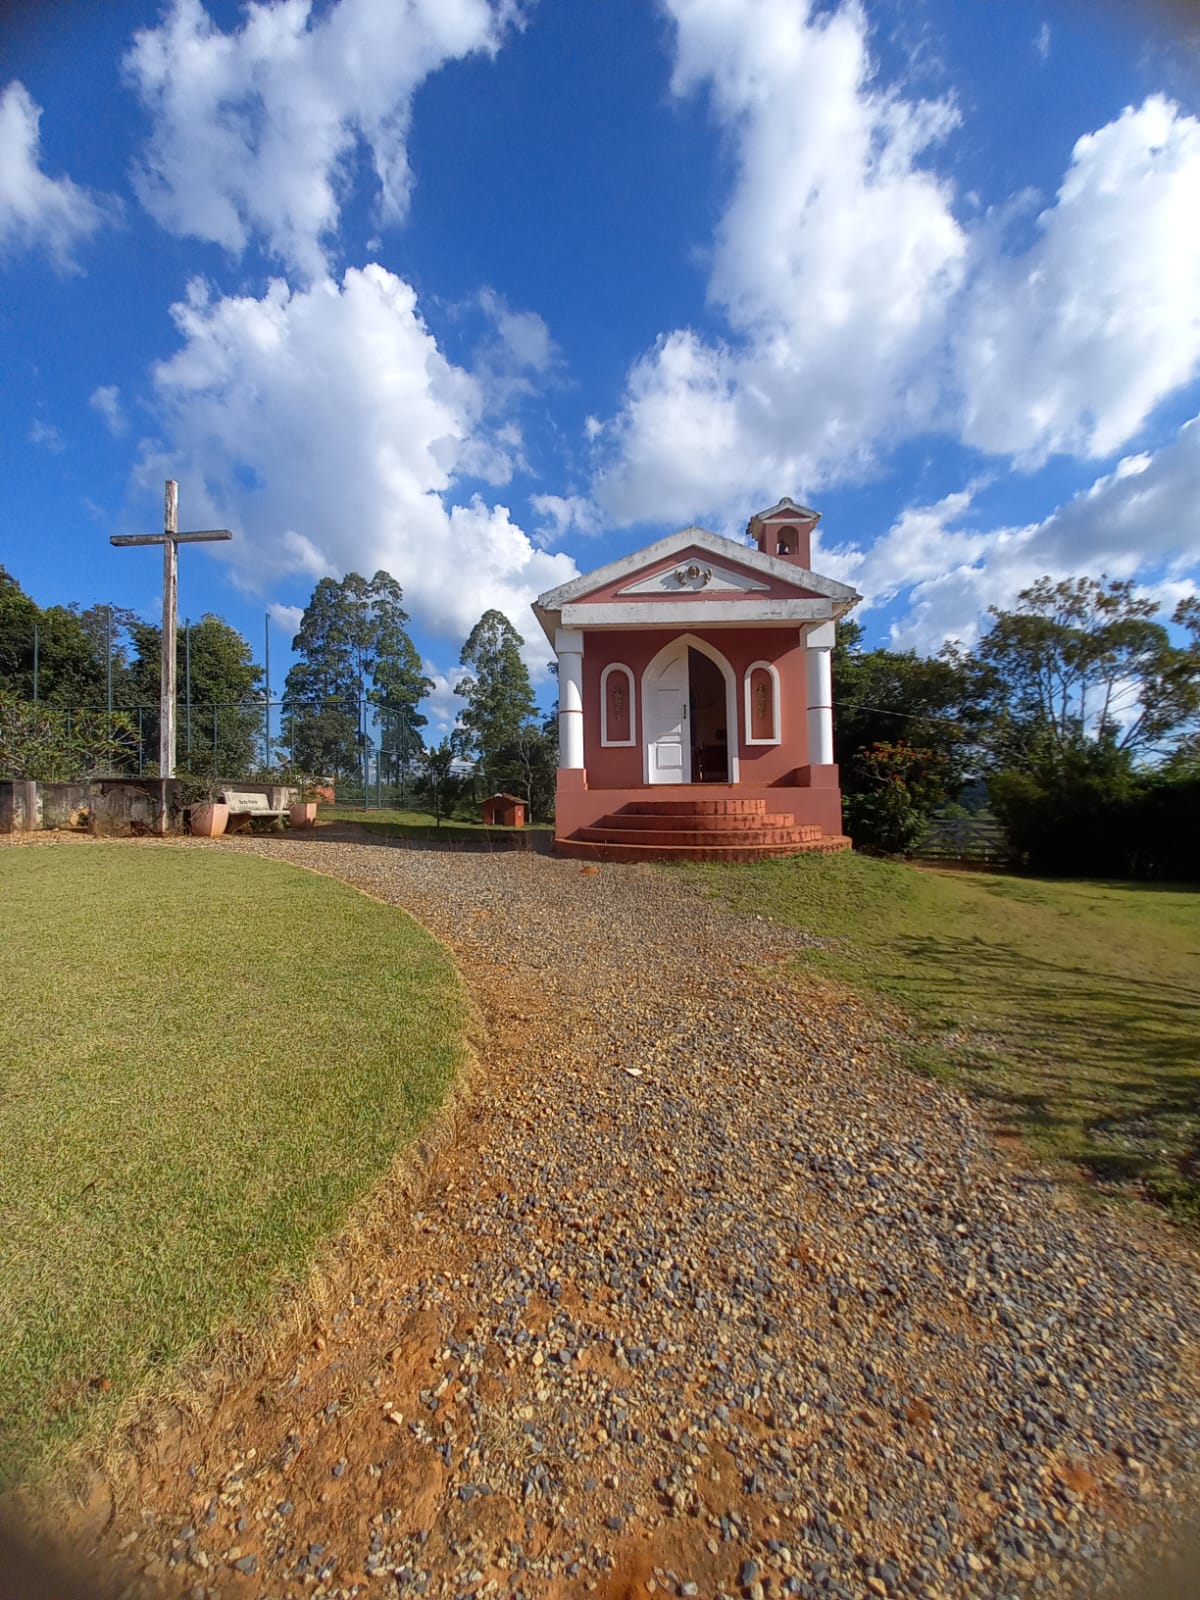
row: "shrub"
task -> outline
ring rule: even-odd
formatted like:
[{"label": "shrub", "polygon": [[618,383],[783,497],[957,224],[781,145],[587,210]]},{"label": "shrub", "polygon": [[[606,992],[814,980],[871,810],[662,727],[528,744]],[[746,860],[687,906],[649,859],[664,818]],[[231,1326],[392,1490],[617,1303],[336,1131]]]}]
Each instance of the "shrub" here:
[{"label": "shrub", "polygon": [[894,854],[908,854],[924,829],[931,809],[945,798],[946,757],[933,750],[905,744],[878,742],[854,756],[857,792],[845,795],[844,804],[848,828],[858,847]]},{"label": "shrub", "polygon": [[72,781],[96,775],[128,772],[136,766],[137,734],[128,715],[97,710],[69,711],[21,701],[0,693],[0,777],[30,779],[46,782]]}]

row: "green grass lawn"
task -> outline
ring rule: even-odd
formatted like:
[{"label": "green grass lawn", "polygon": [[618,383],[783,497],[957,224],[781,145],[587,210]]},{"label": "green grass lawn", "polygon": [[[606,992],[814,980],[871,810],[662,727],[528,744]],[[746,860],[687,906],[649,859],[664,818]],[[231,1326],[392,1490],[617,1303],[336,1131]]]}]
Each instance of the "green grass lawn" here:
[{"label": "green grass lawn", "polygon": [[548,836],[553,830],[549,824],[531,824],[522,829],[497,826],[486,827],[479,821],[444,818],[439,828],[432,813],[383,808],[366,810],[341,805],[319,807],[318,821],[349,821],[379,832],[384,836],[421,842],[460,843],[486,848],[492,840],[505,849],[513,846],[515,836]]},{"label": "green grass lawn", "polygon": [[0,852],[5,948],[0,1027],[0,1482],[52,1468],[64,1444],[100,1433],[123,1398],[169,1375],[176,1361],[228,1326],[246,1326],[284,1281],[303,1280],[317,1250],[440,1104],[465,1055],[466,999],[447,953],[406,916],[331,880],[241,855],[117,845],[13,848]]},{"label": "green grass lawn", "polygon": [[733,905],[828,937],[829,943],[802,958],[801,966],[891,999],[918,1024],[920,1038],[912,1064],[952,1075],[997,1102],[1007,1122],[1016,1124],[1041,1154],[1072,1160],[1099,1177],[1128,1182],[1195,1224],[1200,1222],[1200,891],[1186,888],[1034,879],[965,872],[933,871],[848,854],[762,862],[750,866],[689,868],[709,889]]}]

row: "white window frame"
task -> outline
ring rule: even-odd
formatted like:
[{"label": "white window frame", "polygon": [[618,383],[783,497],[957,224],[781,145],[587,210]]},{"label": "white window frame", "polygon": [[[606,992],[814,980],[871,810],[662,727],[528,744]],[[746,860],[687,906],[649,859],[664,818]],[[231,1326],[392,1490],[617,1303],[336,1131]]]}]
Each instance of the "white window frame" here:
[{"label": "white window frame", "polygon": [[[777,668],[772,662],[760,660],[749,664],[744,675],[744,710],[745,744],[752,746],[778,746],[781,742],[781,723],[780,682]],[[754,724],[752,700],[752,683],[754,671],[762,669],[769,674],[772,684],[772,732],[769,738],[754,738],[752,732]]]},{"label": "white window frame", "polygon": [[[637,746],[635,682],[632,669],[624,663],[609,663],[602,671],[600,683],[601,741],[602,748],[625,748]],[[619,672],[625,676],[627,685],[630,736],[626,739],[610,739],[608,732],[608,710],[607,689],[610,675]]]}]

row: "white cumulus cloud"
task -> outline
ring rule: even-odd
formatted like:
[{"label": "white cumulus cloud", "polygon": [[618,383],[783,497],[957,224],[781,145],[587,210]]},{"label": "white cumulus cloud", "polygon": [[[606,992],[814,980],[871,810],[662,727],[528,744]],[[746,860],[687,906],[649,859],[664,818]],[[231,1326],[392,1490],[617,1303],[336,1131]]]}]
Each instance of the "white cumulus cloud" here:
[{"label": "white cumulus cloud", "polygon": [[281,630],[287,634],[289,643],[298,631],[303,618],[303,608],[299,606],[287,605],[277,602],[271,602],[266,609],[270,618]]},{"label": "white cumulus cloud", "polygon": [[114,437],[122,435],[127,431],[128,423],[121,404],[119,387],[115,385],[103,385],[97,387],[89,398],[89,406],[99,414]]},{"label": "white cumulus cloud", "polygon": [[1200,123],[1158,95],[1078,141],[1055,203],[1038,214],[1034,243],[1010,256],[986,228],[979,242],[979,263],[963,305],[963,326],[955,342],[958,373],[965,400],[962,437],[982,450],[1038,463],[1053,451],[1094,458],[1109,455],[1135,434],[1158,402],[1200,372]]},{"label": "white cumulus cloud", "polygon": [[0,95],[0,255],[35,248],[44,248],[60,270],[78,270],[75,247],[92,235],[105,221],[105,208],[86,190],[66,176],[52,178],[41,169],[39,128],[42,111],[22,83],[13,79]]},{"label": "white cumulus cloud", "polygon": [[454,686],[462,677],[461,669],[452,669],[450,673],[442,672],[433,661],[426,659],[422,665],[423,673],[434,685],[420,708],[429,721],[424,733],[426,745],[439,743],[451,733],[465,704],[464,700],[454,692]]},{"label": "white cumulus cloud", "polygon": [[755,502],[859,478],[899,441],[933,431],[1030,468],[1057,452],[1101,460],[1133,439],[1157,405],[1200,373],[1200,122],[1157,94],[1078,140],[1051,204],[1020,195],[978,217],[936,168],[961,121],[951,100],[921,100],[880,82],[870,57],[867,15],[853,0],[830,9],[809,0],[665,0],[675,26],[674,92],[706,94],[733,164],[732,187],[713,239],[708,296],[720,333],[672,328],[632,364],[620,410],[591,435],[596,461],[593,495],[615,521],[741,520]]},{"label": "white cumulus cloud", "polygon": [[235,529],[235,541],[225,549],[242,583],[260,591],[283,578],[386,569],[401,583],[414,621],[459,642],[488,607],[503,610],[532,642],[535,628],[527,606],[535,595],[576,575],[571,558],[538,549],[503,506],[476,497],[454,504],[454,486],[481,442],[491,448],[485,427],[481,384],[443,356],[420,314],[412,287],[375,264],[298,292],[277,280],[262,297],[213,297],[197,282],[174,312],[183,346],[154,369],[154,387],[166,438],[144,455],[143,473],[149,483],[169,474],[188,484],[189,518]]},{"label": "white cumulus cloud", "polygon": [[573,530],[583,535],[592,535],[601,532],[602,523],[597,507],[584,496],[573,495],[537,494],[530,497],[530,504],[540,522],[539,535],[546,540],[558,540]]},{"label": "white cumulus cloud", "polygon": [[905,509],[882,538],[868,549],[845,546],[821,553],[821,568],[855,583],[865,596],[865,609],[900,598],[910,609],[891,631],[894,645],[928,651],[953,638],[974,641],[989,605],[1009,606],[1019,591],[1044,573],[1056,578],[1085,574],[1138,579],[1165,600],[1195,590],[1200,573],[1200,417],[1185,423],[1173,440],[1154,454],[1129,456],[1036,524],[986,529],[972,526],[973,493],[969,490],[946,497],[934,505]]},{"label": "white cumulus cloud", "polygon": [[952,212],[949,187],[925,165],[926,154],[956,126],[957,112],[948,101],[909,101],[879,85],[873,74],[863,13],[854,4],[819,12],[804,0],[667,0],[676,28],[675,94],[707,90],[737,165],[732,194],[717,230],[708,299],[731,331],[723,343],[682,328],[666,333],[632,369],[622,412],[606,433],[597,496],[620,519],[680,520],[709,511],[719,515],[845,474],[884,442],[928,421],[938,398],[938,366],[945,309],[964,272],[967,242]]},{"label": "white cumulus cloud", "polygon": [[60,429],[56,425],[48,423],[41,419],[35,419],[31,425],[29,433],[29,440],[54,454],[61,453],[65,448],[65,441]]},{"label": "white cumulus cloud", "polygon": [[141,201],[164,228],[212,241],[237,256],[254,238],[290,268],[312,280],[326,270],[328,242],[336,230],[357,149],[364,146],[372,161],[382,220],[395,223],[406,213],[411,185],[407,146],[413,95],[423,80],[447,62],[474,52],[497,50],[514,12],[509,0],[339,0],[319,8],[309,0],[263,0],[248,7],[241,27],[225,33],[198,0],[175,0],[161,24],[138,31],[124,65],[152,119],[152,130],[134,179]]}]

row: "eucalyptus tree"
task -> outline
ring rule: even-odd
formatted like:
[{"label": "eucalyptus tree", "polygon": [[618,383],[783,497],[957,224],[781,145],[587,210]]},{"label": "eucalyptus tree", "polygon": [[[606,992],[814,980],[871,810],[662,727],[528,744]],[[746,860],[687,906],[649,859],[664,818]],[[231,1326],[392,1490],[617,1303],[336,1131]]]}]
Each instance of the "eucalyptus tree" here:
[{"label": "eucalyptus tree", "polygon": [[501,789],[512,768],[511,751],[523,742],[523,730],[536,719],[536,704],[527,669],[521,655],[523,640],[506,616],[493,608],[484,613],[463,646],[459,664],[468,669],[454,689],[466,702],[455,734],[460,754],[476,762],[487,788]]},{"label": "eucalyptus tree", "polygon": [[295,764],[309,771],[355,777],[362,771],[368,707],[378,715],[381,748],[412,760],[421,747],[420,732],[426,720],[417,708],[433,684],[421,671],[420,659],[409,635],[401,585],[382,569],[370,579],[351,571],[340,581],[325,577],[317,583],[291,646],[299,658],[288,673],[284,694],[285,732]]}]

